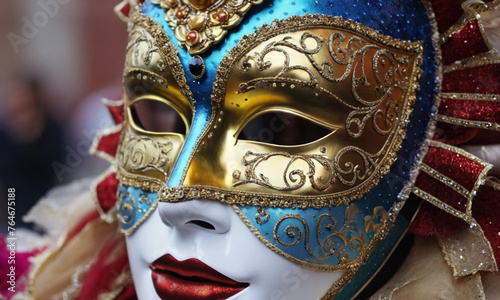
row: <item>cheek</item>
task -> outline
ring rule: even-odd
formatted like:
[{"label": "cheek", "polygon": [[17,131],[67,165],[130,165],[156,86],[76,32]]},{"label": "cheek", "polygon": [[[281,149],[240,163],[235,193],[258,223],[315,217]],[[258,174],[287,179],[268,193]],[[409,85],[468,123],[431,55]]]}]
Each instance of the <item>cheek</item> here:
[{"label": "cheek", "polygon": [[139,299],[160,299],[156,293],[152,282],[149,264],[159,257],[166,253],[166,247],[170,234],[169,229],[162,222],[156,209],[149,218],[136,230],[130,235],[126,237],[127,250],[132,274],[136,291]]},{"label": "cheek", "polygon": [[329,288],[342,276],[344,272],[327,272],[306,268],[294,263],[266,247],[264,243],[257,238],[234,212],[231,216],[231,230],[227,233],[226,240],[232,245],[227,245],[226,257],[220,257],[227,270],[227,274],[232,278],[250,283],[250,287],[238,295],[242,298],[234,298],[236,299],[284,299],[291,300],[318,299],[325,295]]}]

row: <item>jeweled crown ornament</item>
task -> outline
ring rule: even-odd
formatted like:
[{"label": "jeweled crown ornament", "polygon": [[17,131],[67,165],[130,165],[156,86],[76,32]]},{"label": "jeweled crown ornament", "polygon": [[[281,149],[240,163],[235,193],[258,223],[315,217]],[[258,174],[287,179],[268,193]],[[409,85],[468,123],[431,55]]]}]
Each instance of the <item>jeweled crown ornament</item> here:
[{"label": "jeweled crown ornament", "polygon": [[226,34],[229,29],[239,24],[247,11],[254,5],[261,4],[263,0],[159,0],[153,2],[159,3],[165,12],[165,17],[170,27],[174,30],[176,38],[182,46],[187,47],[189,54],[197,54],[208,50],[211,45],[220,41]]}]

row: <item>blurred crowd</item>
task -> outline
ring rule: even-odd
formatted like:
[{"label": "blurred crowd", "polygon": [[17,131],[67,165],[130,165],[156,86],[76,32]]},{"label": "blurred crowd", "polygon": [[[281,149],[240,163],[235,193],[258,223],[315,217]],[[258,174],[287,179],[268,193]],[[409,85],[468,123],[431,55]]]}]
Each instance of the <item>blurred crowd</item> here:
[{"label": "blurred crowd", "polygon": [[112,11],[118,1],[80,0],[61,1],[57,0],[38,0],[34,1],[0,1],[0,36],[3,41],[0,45],[0,233],[5,234],[7,229],[7,190],[12,187],[16,189],[15,228],[32,227],[22,221],[22,216],[54,186],[66,184],[78,178],[95,177],[109,165],[100,159],[91,157],[88,152],[93,138],[98,131],[111,125],[111,119],[105,107],[101,102],[102,98],[119,99],[121,95],[121,77],[123,66],[123,55],[115,55],[124,52],[127,37],[126,26]]}]

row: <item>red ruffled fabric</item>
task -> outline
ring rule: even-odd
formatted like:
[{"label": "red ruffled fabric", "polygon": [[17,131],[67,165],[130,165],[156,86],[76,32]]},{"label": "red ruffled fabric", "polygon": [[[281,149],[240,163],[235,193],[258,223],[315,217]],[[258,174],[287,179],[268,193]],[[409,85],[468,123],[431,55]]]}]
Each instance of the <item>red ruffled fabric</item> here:
[{"label": "red ruffled fabric", "polygon": [[100,206],[103,212],[106,213],[115,206],[116,202],[116,195],[119,182],[116,178],[116,173],[112,172],[101,181],[97,184],[96,189],[97,199]]},{"label": "red ruffled fabric", "polygon": [[[98,203],[101,209],[102,213],[106,214],[116,205],[116,195],[119,182],[116,178],[116,172],[109,172],[109,174],[104,175],[102,180],[99,181],[96,185],[96,203]],[[118,148],[122,130],[109,133],[97,138],[97,146],[95,152],[102,152],[114,158]],[[106,103],[116,125],[120,125],[124,120],[124,107],[122,101],[116,101],[108,100]]]},{"label": "red ruffled fabric", "polygon": [[[460,69],[443,74],[442,88],[441,92],[452,94],[476,94],[472,99],[456,99],[449,97],[443,98],[438,109],[438,115],[463,120],[459,125],[442,122],[438,122],[433,139],[451,145],[459,146],[467,143],[485,141],[489,144],[500,142],[486,138],[488,129],[495,129],[495,124],[500,124],[500,100],[477,100],[479,95],[500,95],[500,64],[493,63],[474,67]],[[478,175],[484,170],[485,166],[472,159],[442,148],[430,147],[428,154],[424,159],[424,163],[471,191],[478,180],[482,180]],[[472,216],[481,227],[492,247],[498,264],[500,263],[500,190],[488,185],[481,185],[472,201]],[[485,40],[477,19],[466,23],[463,28],[452,35],[442,46],[443,64],[448,65],[491,50]],[[467,224],[463,220],[450,214],[428,202],[424,201],[408,232],[420,235],[440,235],[447,236]],[[463,213],[468,199],[444,183],[422,171],[417,178],[415,186],[457,210]],[[440,33],[444,33],[451,27],[462,19],[464,12],[461,7],[462,1],[442,1],[434,0],[432,4]],[[493,128],[488,128],[483,125],[481,130],[466,121],[490,122]]]},{"label": "red ruffled fabric", "polygon": [[493,94],[500,95],[500,64],[493,64],[449,72],[443,75],[442,92],[453,93],[472,93],[492,95]]},{"label": "red ruffled fabric", "polygon": [[443,63],[445,65],[449,65],[457,61],[487,52],[490,50],[484,40],[477,20],[471,21],[458,32],[449,38],[441,47],[442,51]]},{"label": "red ruffled fabric", "polygon": [[123,274],[130,274],[130,270],[124,237],[120,235],[116,235],[106,243],[97,256],[97,259],[90,269],[77,300],[96,299],[103,293],[107,293],[115,288],[118,289],[114,299],[137,299],[132,280],[120,282],[119,276]]}]

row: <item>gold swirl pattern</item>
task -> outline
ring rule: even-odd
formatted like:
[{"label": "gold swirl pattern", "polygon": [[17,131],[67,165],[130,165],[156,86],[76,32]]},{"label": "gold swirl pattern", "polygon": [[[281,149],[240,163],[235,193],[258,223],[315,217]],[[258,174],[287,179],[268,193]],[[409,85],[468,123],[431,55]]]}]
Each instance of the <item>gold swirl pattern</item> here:
[{"label": "gold swirl pattern", "polygon": [[[135,198],[130,195],[130,193],[125,193],[120,189],[118,189],[117,198],[117,214],[121,224],[130,225],[134,221],[137,208],[137,204]],[[125,201],[126,198],[129,201]]]},{"label": "gold swirl pattern", "polygon": [[[323,260],[336,254],[339,264],[351,263],[353,259],[349,255],[347,250],[352,251],[363,251],[366,246],[368,240],[365,234],[356,225],[356,220],[353,218],[360,212],[354,203],[346,207],[344,224],[339,230],[332,231],[338,224],[332,215],[327,213],[319,215],[315,225],[315,240],[317,243],[313,249],[310,243],[310,229],[306,220],[300,214],[288,214],[278,220],[273,229],[273,235],[276,242],[280,245],[286,247],[290,247],[295,245],[302,241],[305,245],[305,249],[309,255],[319,260]],[[303,231],[296,224],[288,225],[282,225],[286,222],[295,221],[302,225]],[[283,241],[282,234],[292,240],[288,242]],[[325,232],[329,233],[323,238]],[[283,230],[279,228],[285,226]]]},{"label": "gold swirl pattern", "polygon": [[[344,33],[334,31],[329,35],[326,44],[324,37],[308,32],[303,32],[297,45],[291,36],[286,36],[280,40],[269,43],[260,51],[247,56],[243,59],[242,67],[243,71],[249,71],[252,65],[250,61],[254,62],[256,68],[261,72],[273,68],[277,74],[272,77],[258,78],[240,84],[238,92],[244,93],[254,89],[290,82],[290,77],[286,78],[287,73],[301,71],[306,74],[298,84],[313,89],[316,94],[323,93],[352,110],[346,117],[346,126],[348,134],[355,138],[360,137],[368,120],[372,117],[374,130],[381,135],[388,135],[396,124],[396,119],[400,113],[400,106],[393,96],[396,90],[400,90],[403,95],[409,87],[410,67],[410,56],[399,54],[375,44],[367,43],[357,36],[349,36]],[[321,77],[332,83],[339,83],[350,79],[352,95],[356,102],[352,104],[333,93],[331,89],[321,86],[314,72],[304,65],[299,64],[291,65],[291,53],[288,49],[296,51],[293,55],[297,53],[306,56],[310,63]],[[325,46],[332,60],[323,59],[320,63],[316,57]],[[283,62],[277,60],[275,55],[271,61],[265,57],[274,52],[283,55]],[[363,89],[371,88],[373,93],[364,93]],[[377,123],[377,118],[384,121]],[[385,107],[380,107],[383,102]]]},{"label": "gold swirl pattern", "polygon": [[147,171],[151,170],[155,172],[163,174],[163,181],[166,181],[168,175],[166,169],[167,163],[171,162],[173,158],[169,158],[169,154],[173,148],[173,143],[169,141],[163,142],[160,141],[147,136],[141,136],[133,134],[129,128],[122,140],[122,145],[119,150],[118,157],[118,165],[127,172],[137,173],[140,171]]},{"label": "gold swirl pattern", "polygon": [[[337,179],[347,186],[353,186],[372,174],[375,169],[377,157],[357,147],[346,147],[338,152],[333,160],[321,155],[291,155],[287,153],[264,153],[260,154],[249,151],[243,158],[243,163],[246,167],[245,176],[246,178],[233,184],[234,187],[244,184],[252,183],[267,187],[274,190],[285,191],[297,190],[305,185],[307,177],[312,188],[318,191],[325,191],[335,183]],[[261,164],[267,164],[273,167],[276,172],[276,164],[273,160],[274,157],[288,158],[289,162],[284,167],[281,187],[275,183],[271,183],[269,178],[262,173],[258,174],[256,170],[260,168],[266,169],[267,166],[261,166]],[[353,163],[352,161],[348,161],[341,165],[340,162],[343,155],[348,152],[355,153],[357,157],[362,158],[362,164]],[[317,167],[323,167],[326,171],[315,177]],[[292,166],[299,161],[304,162],[308,167],[307,171],[303,169],[303,164],[297,164],[296,169]]]},{"label": "gold swirl pattern", "polygon": [[[374,241],[382,228],[390,223],[387,211],[381,206],[373,207],[373,215],[366,215],[363,220],[361,214],[356,204],[352,203],[345,208],[343,223],[339,224],[331,212],[323,211],[314,216],[315,221],[307,220],[305,216],[295,213],[286,214],[276,221],[273,228],[273,240],[269,240],[253,229],[259,238],[275,251],[299,263],[316,268],[325,267],[325,270],[344,270],[350,266],[359,265],[364,259],[362,254],[372,250]],[[300,257],[293,257],[289,255],[290,248],[306,249]],[[252,227],[261,225],[256,218],[257,224],[252,225],[245,219],[246,225]],[[360,221],[365,224],[364,230]],[[323,264],[328,261],[327,265]]]},{"label": "gold swirl pattern", "polygon": [[117,154],[118,170],[117,174],[121,184],[138,188],[149,191],[157,191],[167,182],[172,166],[184,141],[185,135],[171,132],[160,133],[148,131],[134,123],[130,107],[139,101],[158,101],[173,109],[180,117],[188,129],[194,112],[192,94],[187,84],[182,65],[178,56],[178,50],[170,42],[162,27],[152,19],[137,11],[131,17],[129,28],[129,37],[126,49],[126,56],[124,76],[124,84],[125,92],[124,103],[126,110],[124,128]]}]

